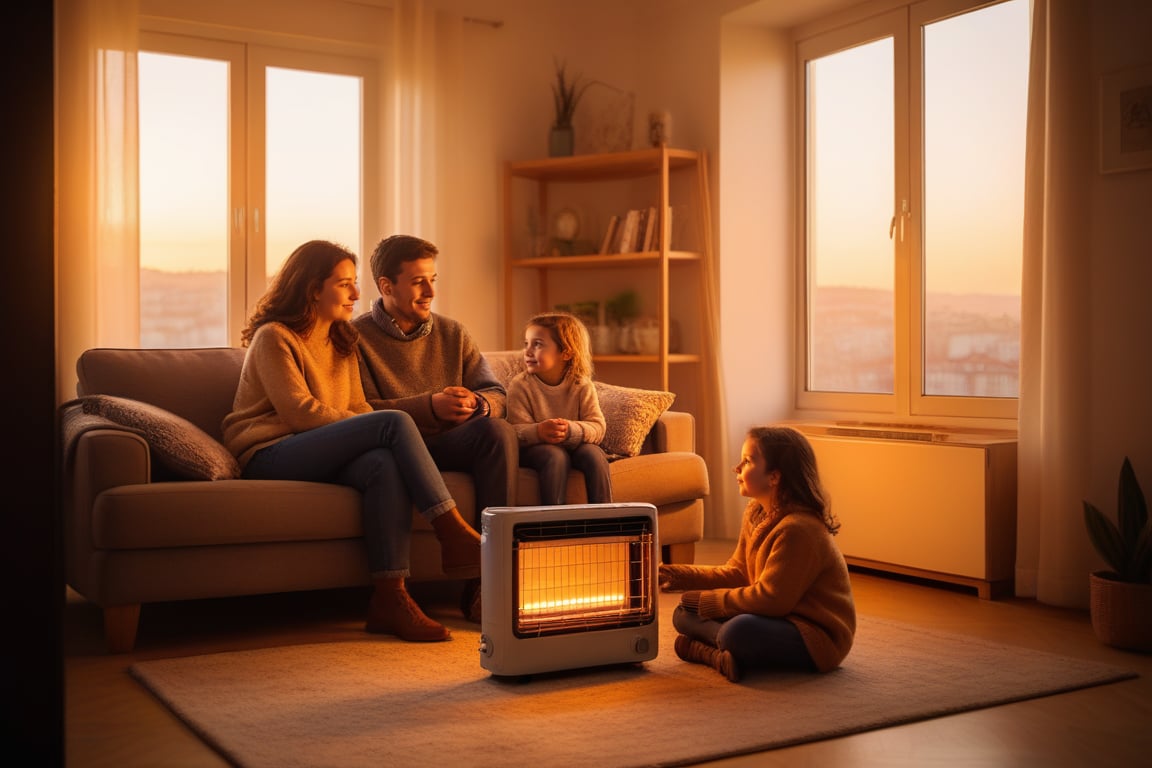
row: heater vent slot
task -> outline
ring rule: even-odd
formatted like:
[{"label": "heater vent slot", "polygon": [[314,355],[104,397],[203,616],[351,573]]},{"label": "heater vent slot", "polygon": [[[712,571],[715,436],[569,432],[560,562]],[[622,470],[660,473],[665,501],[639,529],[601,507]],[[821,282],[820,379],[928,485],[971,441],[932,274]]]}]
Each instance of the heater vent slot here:
[{"label": "heater vent slot", "polygon": [[611,535],[636,536],[651,532],[651,519],[643,516],[634,517],[596,518],[550,521],[524,522],[515,524],[513,528],[513,537],[516,542],[527,541],[543,541],[573,539]]},{"label": "heater vent slot", "polygon": [[532,522],[514,525],[513,537],[514,585],[514,634],[518,637],[539,637],[548,635],[645,625],[655,620],[653,579],[655,544],[651,518],[635,517]]}]

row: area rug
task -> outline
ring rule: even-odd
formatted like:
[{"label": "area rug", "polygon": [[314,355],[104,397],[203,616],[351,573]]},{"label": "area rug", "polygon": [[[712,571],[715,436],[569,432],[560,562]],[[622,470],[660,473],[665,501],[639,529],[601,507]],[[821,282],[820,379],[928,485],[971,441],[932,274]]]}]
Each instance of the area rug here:
[{"label": "area rug", "polygon": [[679,661],[672,648],[674,631],[662,610],[659,656],[644,664],[537,675],[519,683],[493,677],[480,667],[476,625],[455,625],[450,643],[410,644],[383,637],[139,662],[129,671],[231,763],[248,767],[471,766],[501,768],[655,766],[683,765],[828,738],[1127,679],[1136,675],[1117,667],[971,639],[876,618],[861,617],[855,646],[841,668],[825,675],[759,674],[733,685],[708,668]]}]

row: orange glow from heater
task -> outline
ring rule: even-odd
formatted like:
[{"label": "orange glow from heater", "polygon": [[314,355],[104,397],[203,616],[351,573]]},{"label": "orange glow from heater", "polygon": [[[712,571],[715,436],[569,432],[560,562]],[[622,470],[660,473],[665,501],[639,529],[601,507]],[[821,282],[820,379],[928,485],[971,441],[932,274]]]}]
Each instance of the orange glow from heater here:
[{"label": "orange glow from heater", "polygon": [[577,615],[614,613],[628,610],[628,600],[625,591],[630,577],[629,542],[614,537],[561,543],[549,542],[522,544],[519,553],[519,617],[546,622],[550,616],[559,621]]},{"label": "orange glow from heater", "polygon": [[524,613],[546,613],[571,610],[582,611],[607,607],[618,608],[624,600],[623,592],[606,595],[592,595],[526,603],[522,604],[520,610]]}]

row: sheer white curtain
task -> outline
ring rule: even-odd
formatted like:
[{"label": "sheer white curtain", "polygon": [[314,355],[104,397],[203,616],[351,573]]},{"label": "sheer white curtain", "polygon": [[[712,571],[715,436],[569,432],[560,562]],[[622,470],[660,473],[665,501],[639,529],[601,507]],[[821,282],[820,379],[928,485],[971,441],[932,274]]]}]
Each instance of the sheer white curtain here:
[{"label": "sheer white curtain", "polygon": [[454,89],[461,80],[460,38],[464,21],[460,16],[441,9],[430,8],[425,0],[397,0],[391,49],[392,76],[384,86],[393,90],[380,103],[389,104],[391,135],[385,138],[391,151],[385,152],[386,178],[392,179],[389,209],[383,219],[389,231],[416,234],[444,246],[438,213],[450,209],[451,190],[439,180],[452,175],[442,170],[451,167],[451,147],[446,121],[458,99]]},{"label": "sheer white curtain", "polygon": [[1016,594],[1056,605],[1086,607],[1090,563],[1080,501],[1087,496],[1090,415],[1089,370],[1090,323],[1089,310],[1090,187],[1094,156],[1091,121],[1095,111],[1089,74],[1089,13],[1085,0],[1034,0],[1028,117],[1018,477]]},{"label": "sheer white curtain", "polygon": [[75,361],[84,349],[95,346],[136,346],[139,339],[138,286],[138,216],[136,88],[137,0],[55,0],[57,81],[56,136],[58,207],[57,242],[57,399],[62,401],[75,396]]}]

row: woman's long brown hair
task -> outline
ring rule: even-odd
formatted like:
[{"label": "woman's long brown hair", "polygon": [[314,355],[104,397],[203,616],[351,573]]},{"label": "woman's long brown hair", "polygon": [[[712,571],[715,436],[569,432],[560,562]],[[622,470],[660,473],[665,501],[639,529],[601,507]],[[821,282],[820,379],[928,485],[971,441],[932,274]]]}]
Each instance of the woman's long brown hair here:
[{"label": "woman's long brown hair", "polygon": [[[243,346],[248,346],[258,327],[271,322],[280,322],[302,337],[307,336],[316,323],[316,308],[313,298],[323,287],[325,281],[331,276],[337,265],[346,260],[357,264],[357,257],[345,247],[328,241],[314,240],[305,243],[296,248],[273,278],[268,289],[259,301],[241,336]],[[329,337],[335,349],[343,355],[355,354],[358,332],[349,321],[333,322],[329,332]]]}]

